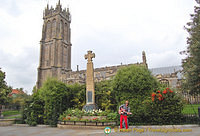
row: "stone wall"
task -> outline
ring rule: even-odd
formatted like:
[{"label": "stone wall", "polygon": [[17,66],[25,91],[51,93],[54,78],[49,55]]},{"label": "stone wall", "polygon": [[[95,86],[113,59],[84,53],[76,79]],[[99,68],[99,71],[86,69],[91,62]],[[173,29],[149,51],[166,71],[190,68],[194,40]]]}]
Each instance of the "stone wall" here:
[{"label": "stone wall", "polygon": [[174,88],[180,88],[181,84],[181,80],[179,80],[176,73],[173,73],[169,74],[160,74],[155,76],[161,84],[165,84],[167,87]]},{"label": "stone wall", "polygon": [[[104,67],[94,69],[94,80],[95,82],[99,82],[104,80],[108,80],[115,76],[117,72],[120,68],[125,67],[132,65],[137,65],[146,66],[146,64],[140,63],[134,63],[136,64],[120,65],[116,66]],[[63,73],[63,74],[60,80],[64,82],[64,83],[71,84],[78,83],[82,84],[86,83],[86,70],[83,70],[79,71],[74,71]]]}]

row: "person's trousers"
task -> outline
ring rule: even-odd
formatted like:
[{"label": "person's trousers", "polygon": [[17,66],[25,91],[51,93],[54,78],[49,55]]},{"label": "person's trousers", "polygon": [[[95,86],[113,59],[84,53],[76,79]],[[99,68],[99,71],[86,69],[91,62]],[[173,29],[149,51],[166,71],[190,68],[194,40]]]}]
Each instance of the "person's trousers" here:
[{"label": "person's trousers", "polygon": [[[125,128],[125,121],[123,119],[122,128]],[[129,122],[127,117],[127,123],[129,129]]]},{"label": "person's trousers", "polygon": [[122,129],[122,123],[124,118],[124,120],[126,128],[127,129],[128,129],[127,118],[127,116],[121,115],[120,116],[120,129]]}]

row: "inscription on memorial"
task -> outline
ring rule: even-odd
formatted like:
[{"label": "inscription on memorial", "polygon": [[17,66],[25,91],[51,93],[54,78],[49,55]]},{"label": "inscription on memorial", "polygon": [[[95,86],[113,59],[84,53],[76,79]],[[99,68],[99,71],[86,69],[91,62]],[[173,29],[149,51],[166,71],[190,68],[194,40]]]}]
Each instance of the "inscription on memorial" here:
[{"label": "inscription on memorial", "polygon": [[86,102],[91,103],[92,103],[92,91],[88,91],[88,101]]}]

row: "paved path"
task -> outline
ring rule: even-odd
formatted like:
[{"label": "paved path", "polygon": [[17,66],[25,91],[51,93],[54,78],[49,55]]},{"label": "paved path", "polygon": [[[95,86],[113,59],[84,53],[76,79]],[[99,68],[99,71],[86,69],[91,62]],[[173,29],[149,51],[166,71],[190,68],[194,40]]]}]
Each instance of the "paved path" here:
[{"label": "paved path", "polygon": [[[0,136],[105,136],[104,131],[105,130],[91,129],[64,129],[45,127],[26,127],[12,126],[8,126],[6,127],[0,127]],[[150,129],[145,132],[140,132],[146,129],[138,127],[132,127],[129,132],[119,132],[119,130],[117,129],[112,129],[110,134],[108,135],[111,136],[154,136],[200,136],[200,127],[194,127],[180,128],[182,127],[178,128],[182,130],[185,129],[192,130],[192,132],[170,132],[166,133],[156,132],[149,132],[154,130],[157,128],[151,128],[151,131]],[[133,128],[135,128],[134,130],[133,132]],[[165,128],[163,129],[167,129],[169,128]]]}]

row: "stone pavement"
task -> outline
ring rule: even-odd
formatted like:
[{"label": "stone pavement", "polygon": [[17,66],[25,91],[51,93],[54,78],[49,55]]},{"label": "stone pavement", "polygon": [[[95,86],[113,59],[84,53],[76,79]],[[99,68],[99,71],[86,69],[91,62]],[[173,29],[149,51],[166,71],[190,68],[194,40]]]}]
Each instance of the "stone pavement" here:
[{"label": "stone pavement", "polygon": [[[11,126],[8,126],[4,127],[0,127],[0,136],[105,136],[104,131],[103,129],[65,129],[46,127],[29,127]],[[184,127],[180,126],[175,128],[171,127],[150,127],[152,126],[144,127],[135,127],[131,126],[129,130],[131,132],[119,132],[119,129],[112,129],[110,134],[106,136],[109,136],[156,136],[200,136],[200,127],[196,126],[186,126],[188,127],[182,126]],[[162,132],[158,132],[159,131],[180,131],[179,130],[184,131],[182,130],[191,131],[189,132],[166,132],[168,133]],[[154,131],[158,131],[156,132],[152,132]]]}]

